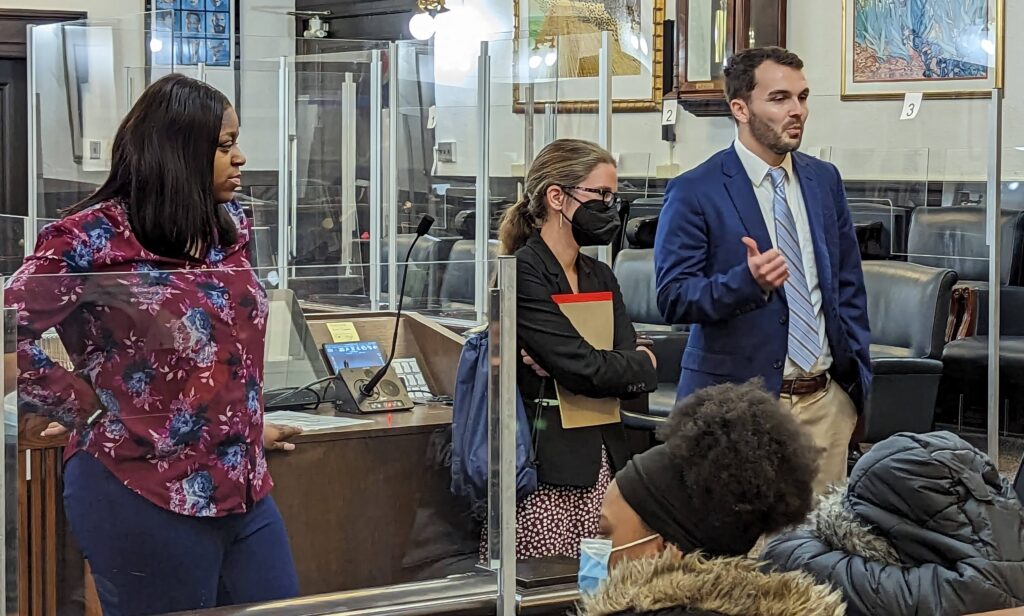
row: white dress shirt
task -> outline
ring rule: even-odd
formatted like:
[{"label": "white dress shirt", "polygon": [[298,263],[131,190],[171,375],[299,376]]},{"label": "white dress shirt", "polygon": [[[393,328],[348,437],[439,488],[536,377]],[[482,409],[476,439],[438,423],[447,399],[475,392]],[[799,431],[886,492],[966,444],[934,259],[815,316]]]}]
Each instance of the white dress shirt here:
[{"label": "white dress shirt", "polygon": [[[822,307],[822,297],[806,207],[798,177],[794,171],[791,154],[787,154],[780,167],[786,171],[785,187],[787,200],[795,222],[809,293],[822,351],[809,374],[817,376],[832,366],[832,358],[827,340],[825,324]],[[769,174],[771,166],[756,155],[736,139],[734,145],[741,162],[750,179],[764,220],[774,245],[778,246],[774,210],[774,190]],[[809,376],[787,356],[783,376],[787,379]]]}]

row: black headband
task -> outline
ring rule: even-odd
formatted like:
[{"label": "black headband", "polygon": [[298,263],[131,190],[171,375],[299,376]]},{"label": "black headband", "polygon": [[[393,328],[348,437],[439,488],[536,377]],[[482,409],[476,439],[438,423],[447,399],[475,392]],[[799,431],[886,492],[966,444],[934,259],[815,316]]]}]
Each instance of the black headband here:
[{"label": "black headband", "polygon": [[[648,527],[685,553],[699,550],[711,556],[732,556],[746,554],[755,544],[758,538],[751,528],[738,528],[739,524],[730,523],[736,518],[727,512],[710,510],[694,496],[684,479],[685,468],[673,458],[665,445],[659,445],[635,457],[616,476],[615,481],[624,498]],[[742,506],[741,502],[731,506]]]}]

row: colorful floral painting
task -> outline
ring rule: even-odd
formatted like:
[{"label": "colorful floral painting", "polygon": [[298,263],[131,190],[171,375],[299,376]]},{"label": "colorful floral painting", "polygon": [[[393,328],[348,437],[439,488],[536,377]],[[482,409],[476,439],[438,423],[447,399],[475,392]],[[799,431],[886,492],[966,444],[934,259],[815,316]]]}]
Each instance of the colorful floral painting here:
[{"label": "colorful floral painting", "polygon": [[1002,42],[1001,2],[997,0],[846,0],[843,93],[847,97],[883,98],[903,95],[907,92],[923,92],[930,95],[959,96],[985,94],[1000,82]]}]

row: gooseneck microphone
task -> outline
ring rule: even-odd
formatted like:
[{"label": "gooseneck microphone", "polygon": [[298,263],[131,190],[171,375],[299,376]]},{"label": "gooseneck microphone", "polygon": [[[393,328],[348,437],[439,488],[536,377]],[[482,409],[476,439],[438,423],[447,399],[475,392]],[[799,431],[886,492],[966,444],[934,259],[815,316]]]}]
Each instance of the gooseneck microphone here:
[{"label": "gooseneck microphone", "polygon": [[393,337],[389,357],[383,366],[364,385],[360,387],[359,392],[364,399],[372,396],[377,386],[389,369],[395,356],[403,301],[411,254],[418,240],[428,233],[435,220],[434,218],[425,214],[420,220],[417,227],[415,236],[407,252],[405,259],[406,266],[403,274],[396,315]]}]

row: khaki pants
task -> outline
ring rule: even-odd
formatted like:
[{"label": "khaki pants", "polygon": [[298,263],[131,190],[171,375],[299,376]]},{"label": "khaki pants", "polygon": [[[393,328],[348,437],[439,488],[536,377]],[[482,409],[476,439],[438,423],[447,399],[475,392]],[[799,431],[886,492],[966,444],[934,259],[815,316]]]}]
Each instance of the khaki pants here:
[{"label": "khaki pants", "polygon": [[790,396],[784,393],[780,397],[782,405],[811,436],[815,444],[822,449],[819,460],[819,473],[813,487],[815,495],[821,495],[829,485],[845,481],[847,477],[847,464],[849,443],[856,425],[857,417],[856,410],[849,396],[830,378],[826,388],[814,394]]}]

